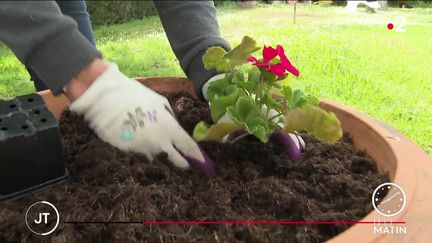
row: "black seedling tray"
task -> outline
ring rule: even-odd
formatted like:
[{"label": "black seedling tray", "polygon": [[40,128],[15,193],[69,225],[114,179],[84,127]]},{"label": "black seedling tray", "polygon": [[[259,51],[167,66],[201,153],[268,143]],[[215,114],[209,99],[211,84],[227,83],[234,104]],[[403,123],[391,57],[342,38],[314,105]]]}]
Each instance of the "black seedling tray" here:
[{"label": "black seedling tray", "polygon": [[62,156],[63,151],[58,128],[58,123],[54,116],[47,108],[42,98],[37,94],[29,94],[6,101],[0,100],[0,201],[15,199],[33,191],[49,187],[67,180],[69,174]]}]

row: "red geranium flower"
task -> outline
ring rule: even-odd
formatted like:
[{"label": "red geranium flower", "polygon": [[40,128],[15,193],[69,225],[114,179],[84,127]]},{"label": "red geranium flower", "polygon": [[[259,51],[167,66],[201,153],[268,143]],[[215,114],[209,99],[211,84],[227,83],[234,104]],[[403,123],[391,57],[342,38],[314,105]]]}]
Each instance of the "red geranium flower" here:
[{"label": "red geranium flower", "polygon": [[[262,62],[256,58],[252,56],[248,57],[248,61],[252,63],[253,65],[264,68],[268,71],[280,77],[284,76],[287,71],[298,77],[300,73],[290,62],[286,56],[284,50],[282,46],[278,45],[275,50],[272,46],[268,47],[264,46],[262,56],[263,54],[263,60]],[[279,62],[275,64],[270,63],[277,55],[279,58]]]}]

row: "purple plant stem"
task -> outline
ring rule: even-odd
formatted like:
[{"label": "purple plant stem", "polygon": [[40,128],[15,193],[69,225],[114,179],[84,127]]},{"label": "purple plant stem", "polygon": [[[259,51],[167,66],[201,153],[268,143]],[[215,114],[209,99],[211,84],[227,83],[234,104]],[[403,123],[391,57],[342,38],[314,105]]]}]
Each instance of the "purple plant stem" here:
[{"label": "purple plant stem", "polygon": [[284,148],[284,150],[287,154],[293,161],[298,162],[301,158],[301,152],[299,148],[297,147],[295,143],[289,135],[280,131],[276,131],[276,132],[272,134],[272,139],[273,139],[281,144]]},{"label": "purple plant stem", "polygon": [[200,147],[199,147],[204,159],[204,161],[200,161],[187,155],[182,153],[180,150],[176,149],[180,154],[184,157],[191,167],[195,167],[201,170],[208,175],[212,174],[214,171],[214,165],[212,160],[204,150]]}]

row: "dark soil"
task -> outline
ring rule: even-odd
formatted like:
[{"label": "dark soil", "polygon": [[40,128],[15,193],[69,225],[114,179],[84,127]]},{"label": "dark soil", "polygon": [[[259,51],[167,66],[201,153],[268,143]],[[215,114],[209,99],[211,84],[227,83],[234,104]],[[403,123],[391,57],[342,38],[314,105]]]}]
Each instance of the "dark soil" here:
[{"label": "dark soil", "polygon": [[[216,171],[215,175],[208,177],[196,170],[180,171],[169,165],[165,155],[161,154],[155,161],[149,162],[144,156],[122,152],[99,140],[81,118],[67,112],[61,117],[60,126],[65,154],[72,177],[68,183],[51,189],[32,194],[15,202],[2,203],[0,211],[0,242],[33,241],[40,238],[29,231],[24,223],[24,214],[29,205],[37,201],[44,200],[51,202],[59,209],[62,221],[213,221],[359,221],[372,210],[370,199],[375,187],[388,180],[387,175],[378,174],[375,162],[352,147],[350,138],[345,135],[342,141],[334,145],[325,144],[304,136],[307,146],[302,162],[294,163],[285,155],[277,144],[264,145],[250,136],[233,144],[223,144],[212,142],[201,143],[203,147],[214,160]],[[124,224],[72,224],[60,223],[58,229],[51,235],[43,239],[47,242],[119,242],[136,241],[159,242],[322,242],[347,229],[349,225],[160,225]],[[198,121],[210,119],[207,105],[182,94],[170,94],[169,98],[181,124],[190,132]]]}]

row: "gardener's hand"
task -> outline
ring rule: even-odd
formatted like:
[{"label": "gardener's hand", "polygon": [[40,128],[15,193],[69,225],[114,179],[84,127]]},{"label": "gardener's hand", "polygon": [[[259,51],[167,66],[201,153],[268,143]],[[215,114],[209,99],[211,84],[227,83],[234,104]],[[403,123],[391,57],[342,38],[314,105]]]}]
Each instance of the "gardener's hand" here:
[{"label": "gardener's hand", "polygon": [[88,89],[71,104],[70,110],[85,117],[92,128],[102,140],[124,151],[131,151],[144,154],[151,160],[160,152],[166,152],[170,161],[179,168],[186,168],[190,166],[185,158],[198,160],[205,167],[212,166],[210,161],[206,161],[199,147],[177,122],[167,99],[134,80],[130,79],[120,72],[115,64],[108,64],[105,71],[94,80]]}]

